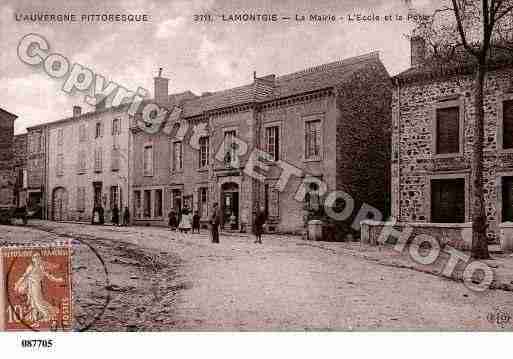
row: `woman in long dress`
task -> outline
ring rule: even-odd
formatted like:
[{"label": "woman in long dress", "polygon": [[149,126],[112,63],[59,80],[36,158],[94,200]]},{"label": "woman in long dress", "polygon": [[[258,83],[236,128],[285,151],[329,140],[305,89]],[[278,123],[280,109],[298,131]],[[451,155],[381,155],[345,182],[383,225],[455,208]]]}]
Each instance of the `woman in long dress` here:
[{"label": "woman in long dress", "polygon": [[47,271],[51,265],[41,260],[40,253],[34,253],[31,258],[31,264],[28,265],[25,272],[15,284],[15,291],[21,294],[25,294],[27,298],[27,304],[31,310],[31,318],[35,321],[41,321],[46,322],[51,320],[57,313],[59,311],[44,298],[42,285],[45,278],[54,282],[60,283],[64,282],[63,278],[57,278]]},{"label": "woman in long dress", "polygon": [[187,233],[191,230],[192,226],[191,221],[191,214],[190,214],[188,209],[186,208],[184,208],[182,213],[180,222],[179,227],[178,227],[181,232],[185,232]]}]

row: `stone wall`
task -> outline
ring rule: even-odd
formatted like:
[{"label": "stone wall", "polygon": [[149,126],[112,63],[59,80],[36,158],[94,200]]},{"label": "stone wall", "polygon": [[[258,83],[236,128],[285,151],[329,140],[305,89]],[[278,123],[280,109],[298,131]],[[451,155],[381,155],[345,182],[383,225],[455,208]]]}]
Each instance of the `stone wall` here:
[{"label": "stone wall", "polygon": [[[461,75],[442,78],[428,79],[396,86],[393,93],[392,109],[393,117],[392,178],[393,186],[393,216],[400,222],[430,222],[430,179],[435,176],[445,175],[452,176],[460,176],[466,179],[466,222],[471,220],[470,201],[470,187],[468,183],[470,173],[472,144],[473,100],[472,92],[473,80],[471,75]],[[498,191],[501,175],[511,173],[513,169],[513,157],[511,152],[503,151],[498,148],[498,126],[501,122],[500,113],[501,104],[505,96],[510,96],[513,91],[513,68],[491,71],[486,77],[484,97],[485,116],[484,172],[485,210],[489,222],[488,235],[489,239],[496,239],[501,196]],[[432,154],[432,129],[435,109],[439,101],[448,99],[460,101],[463,111],[463,149],[461,153],[450,157],[439,158]]]},{"label": "stone wall", "polygon": [[[407,241],[408,244],[418,235],[428,235],[436,238],[442,247],[447,245],[460,250],[471,250],[472,232],[471,223],[404,223],[398,222],[393,224],[375,221],[363,221],[361,224],[361,242],[375,245],[382,242],[383,238],[379,240],[381,235],[385,236],[391,228],[396,231],[401,232],[405,232],[408,227],[413,229]],[[397,242],[397,236],[388,236],[386,243],[393,244]]]}]

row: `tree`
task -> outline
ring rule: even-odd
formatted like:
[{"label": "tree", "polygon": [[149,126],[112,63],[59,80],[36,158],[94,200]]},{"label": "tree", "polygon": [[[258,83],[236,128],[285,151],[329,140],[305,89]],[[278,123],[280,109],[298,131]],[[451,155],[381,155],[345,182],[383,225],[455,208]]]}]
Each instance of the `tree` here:
[{"label": "tree", "polygon": [[422,19],[417,22],[413,35],[422,38],[429,45],[430,56],[446,63],[456,63],[462,61],[472,66],[474,82],[473,84],[474,110],[471,175],[471,206],[473,235],[472,240],[472,257],[478,259],[489,259],[488,242],[486,235],[487,223],[484,205],[483,166],[484,126],[484,89],[486,77],[491,61],[502,53],[510,52],[509,56],[513,55],[513,28],[512,24],[513,6],[513,0],[451,0],[447,5],[435,10],[432,16],[427,19]]}]

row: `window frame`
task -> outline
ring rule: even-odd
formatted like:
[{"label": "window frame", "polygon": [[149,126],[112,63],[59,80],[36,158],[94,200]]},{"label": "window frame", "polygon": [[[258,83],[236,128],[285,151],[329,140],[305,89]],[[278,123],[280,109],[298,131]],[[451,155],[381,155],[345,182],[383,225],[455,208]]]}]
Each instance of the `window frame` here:
[{"label": "window frame", "polygon": [[[273,157],[273,162],[276,162],[282,160],[282,141],[283,139],[281,135],[282,133],[282,121],[275,121],[273,122],[264,123],[263,127],[264,129],[263,139],[264,145],[264,151],[272,155]],[[275,151],[275,154],[271,154],[269,151],[268,129],[275,128],[277,129],[278,147]],[[274,156],[277,155],[277,159],[276,156]]]},{"label": "window frame", "polygon": [[120,156],[121,158],[120,149],[117,147],[113,147],[111,150],[111,170],[112,172],[116,172],[120,171]]},{"label": "window frame", "polygon": [[[231,156],[230,159],[230,164],[227,164],[224,160],[228,151],[227,152],[227,147],[226,138],[227,134],[233,132],[233,138],[237,138],[239,131],[238,127],[226,127],[222,129],[223,136],[222,139],[222,143],[224,147],[223,150],[223,163],[224,167],[229,168],[235,168],[238,166],[232,166],[233,162],[233,158]],[[236,153],[236,149],[231,148],[233,149],[230,150],[231,155]],[[238,141],[234,141],[231,143],[235,143]]]},{"label": "window frame", "polygon": [[113,118],[112,120],[111,127],[112,125],[111,132],[112,136],[119,136],[121,133],[121,119],[119,118]]},{"label": "window frame", "polygon": [[60,177],[64,175],[64,156],[62,153],[58,153],[60,154],[57,154],[56,173],[56,175]]},{"label": "window frame", "polygon": [[[179,173],[183,171],[183,157],[184,153],[183,148],[183,142],[180,140],[173,140],[171,143],[172,157],[171,155],[172,161],[172,166],[171,171],[174,173]],[[180,147],[180,156],[179,167],[177,167],[176,148],[175,148],[179,143]]]},{"label": "window frame", "polygon": [[85,194],[86,189],[84,186],[81,186],[77,187],[77,211],[80,212],[85,212],[85,199],[86,195]]},{"label": "window frame", "polygon": [[[152,177],[154,174],[154,150],[153,143],[145,143],[143,147],[143,176],[146,177]],[[146,154],[147,149],[150,149],[149,153],[150,153],[150,164],[151,165],[147,166],[147,161]],[[148,171],[147,169],[148,166]]]},{"label": "window frame", "polygon": [[[201,136],[198,141],[199,146],[198,159],[198,169],[207,169],[210,163],[210,138],[207,134],[207,136]],[[202,142],[202,141],[206,141],[206,145],[204,147]],[[204,154],[203,150],[205,147],[205,152]]]},{"label": "window frame", "polygon": [[94,157],[94,172],[99,173],[103,171],[103,152],[101,147],[97,147],[95,148]]},{"label": "window frame", "polygon": [[58,128],[57,131],[57,144],[58,146],[62,146],[64,143],[64,128]]},{"label": "window frame", "polygon": [[457,179],[464,179],[464,196],[465,194],[464,203],[465,208],[464,211],[464,223],[470,222],[470,177],[469,173],[445,173],[443,174],[436,174],[427,176],[427,184],[425,188],[424,198],[426,202],[427,206],[425,207],[427,210],[425,216],[427,222],[432,222],[432,205],[431,201],[432,195],[432,180]]},{"label": "window frame", "polygon": [[103,125],[102,121],[98,120],[95,124],[95,139],[97,139],[103,137]]},{"label": "window frame", "polygon": [[[324,114],[311,114],[303,117],[303,151],[302,156],[304,162],[315,162],[322,161],[324,156],[324,145],[323,141],[324,127]],[[309,123],[314,122],[319,121],[319,145],[318,143],[319,150],[319,155],[314,155],[309,157],[307,153],[308,146],[307,139],[307,127]]]},{"label": "window frame", "polygon": [[498,101],[497,114],[497,122],[496,120],[497,128],[496,137],[497,149],[502,153],[513,153],[513,147],[504,149],[503,144],[504,136],[503,138],[504,128],[504,102],[513,101],[513,93],[508,93],[499,97]]},{"label": "window frame", "polygon": [[[456,97],[452,96],[446,99],[439,99],[437,103],[433,107],[431,122],[431,151],[433,158],[448,158],[462,155],[464,150],[464,102],[463,98],[458,95]],[[437,134],[438,130],[437,117],[437,111],[441,109],[451,108],[456,107],[459,109],[459,134],[458,132],[459,140],[459,148],[458,152],[450,153],[443,153],[441,154],[437,153]]]}]

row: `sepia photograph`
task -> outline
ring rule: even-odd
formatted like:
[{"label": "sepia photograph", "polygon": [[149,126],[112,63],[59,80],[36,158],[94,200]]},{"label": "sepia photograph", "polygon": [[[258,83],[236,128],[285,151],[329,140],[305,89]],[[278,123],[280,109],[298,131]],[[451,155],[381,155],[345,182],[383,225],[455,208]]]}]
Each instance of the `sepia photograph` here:
[{"label": "sepia photograph", "polygon": [[[137,346],[164,345],[182,337],[187,347],[201,347],[202,340],[236,342],[240,350],[269,348],[281,340],[305,356],[330,356],[352,341],[366,352],[378,340],[370,356],[385,355],[379,347],[415,331],[415,349],[459,333],[471,342],[478,335],[499,339],[503,354],[513,328],[513,0],[191,0],[15,0],[0,0],[0,190],[0,339],[14,348],[12,353],[55,352],[65,347],[99,346],[101,341]],[[323,352],[298,349],[310,340],[318,340]],[[132,356],[129,346],[122,355],[114,348],[110,355]],[[322,344],[331,337],[333,348]],[[200,356],[213,355],[206,347]]]}]

